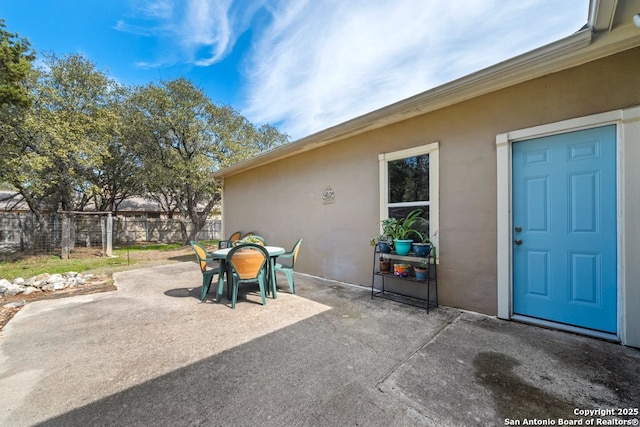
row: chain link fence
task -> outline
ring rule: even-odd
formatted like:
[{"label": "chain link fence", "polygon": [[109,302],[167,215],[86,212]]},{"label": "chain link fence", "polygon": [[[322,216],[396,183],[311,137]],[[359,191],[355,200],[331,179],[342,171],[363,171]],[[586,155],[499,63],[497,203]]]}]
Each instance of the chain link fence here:
[{"label": "chain link fence", "polygon": [[[38,219],[33,213],[22,213],[2,212],[0,216],[0,259],[9,259],[18,255],[45,254],[57,254],[67,259],[75,250],[93,250],[98,254],[106,254],[108,240],[116,247],[128,244],[157,242],[174,243],[182,241],[183,224],[174,219],[135,217],[114,217],[109,225],[108,215],[87,213],[58,213],[45,215]],[[208,220],[197,236],[197,240],[208,240],[221,239],[221,219]]]}]

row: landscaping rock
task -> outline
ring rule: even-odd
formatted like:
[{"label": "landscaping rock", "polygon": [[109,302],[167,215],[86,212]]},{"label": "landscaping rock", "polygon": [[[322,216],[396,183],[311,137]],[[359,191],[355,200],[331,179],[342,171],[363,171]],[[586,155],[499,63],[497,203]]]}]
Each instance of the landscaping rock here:
[{"label": "landscaping rock", "polygon": [[22,286],[11,283],[6,288],[3,294],[3,296],[14,296],[24,292],[24,287]]},{"label": "landscaping rock", "polygon": [[51,274],[46,273],[35,276],[27,280],[23,278],[17,278],[10,282],[5,279],[0,279],[0,298],[5,297],[14,296],[20,294],[28,295],[37,292],[53,292],[65,289],[69,287],[75,287],[85,285],[88,279],[94,276],[90,274],[85,276],[76,272],[68,272],[63,274]]},{"label": "landscaping rock", "polygon": [[47,273],[43,273],[41,274],[30,279],[30,280],[37,281],[46,281],[50,276],[51,275]]},{"label": "landscaping rock", "polygon": [[11,284],[12,283],[5,279],[0,279],[0,294],[3,294]]},{"label": "landscaping rock", "polygon": [[27,304],[25,300],[20,300],[22,301],[16,301],[9,303],[4,304],[3,307],[6,308],[19,308]]}]

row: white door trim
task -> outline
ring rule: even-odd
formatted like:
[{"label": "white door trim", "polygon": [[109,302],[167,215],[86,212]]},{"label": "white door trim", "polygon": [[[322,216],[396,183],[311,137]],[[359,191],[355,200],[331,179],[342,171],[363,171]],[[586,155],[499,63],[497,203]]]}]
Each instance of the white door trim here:
[{"label": "white door trim", "polygon": [[497,271],[498,286],[497,290],[498,318],[511,319],[513,315],[512,278],[512,202],[511,198],[512,184],[512,146],[514,142],[611,124],[617,124],[617,160],[616,171],[617,175],[618,247],[618,335],[623,344],[640,347],[640,285],[640,263],[632,262],[628,265],[625,260],[636,260],[640,258],[640,229],[637,218],[640,218],[640,168],[636,165],[640,164],[640,105],[628,109],[612,111],[504,133],[496,135],[497,177]]}]

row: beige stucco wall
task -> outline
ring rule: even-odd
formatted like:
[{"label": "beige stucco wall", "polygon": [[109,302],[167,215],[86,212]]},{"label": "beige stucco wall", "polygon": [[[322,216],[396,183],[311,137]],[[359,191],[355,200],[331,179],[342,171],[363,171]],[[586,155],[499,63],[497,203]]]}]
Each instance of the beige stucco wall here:
[{"label": "beige stucco wall", "polygon": [[[436,142],[440,143],[440,212],[438,285],[440,304],[496,315],[497,310],[496,265],[496,134],[640,104],[640,47],[626,52],[490,94],[399,123],[225,178],[223,206],[224,227],[227,234],[237,230],[259,232],[272,244],[289,247],[300,237],[304,239],[296,271],[357,284],[370,285],[373,254],[368,240],[379,230],[378,154]],[[335,203],[323,205],[322,194],[328,185],[335,191]]]}]

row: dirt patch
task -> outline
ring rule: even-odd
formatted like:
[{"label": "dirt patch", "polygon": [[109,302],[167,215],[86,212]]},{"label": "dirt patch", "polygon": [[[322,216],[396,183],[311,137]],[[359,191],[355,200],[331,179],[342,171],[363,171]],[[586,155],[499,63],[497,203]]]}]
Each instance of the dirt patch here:
[{"label": "dirt patch", "polygon": [[[27,295],[21,294],[13,296],[0,298],[0,331],[22,307],[6,307],[7,304],[24,302],[26,304],[30,302],[41,300],[69,297],[117,290],[112,278],[113,272],[123,271],[170,263],[195,261],[195,256],[190,246],[174,250],[151,250],[133,251],[129,254],[132,264],[115,268],[107,268],[90,272],[82,272],[95,274],[86,284],[61,290],[49,292],[38,292]],[[85,251],[83,256],[97,256],[94,251]],[[75,252],[74,257],[83,257],[82,253]]]}]

